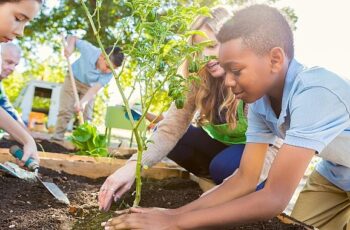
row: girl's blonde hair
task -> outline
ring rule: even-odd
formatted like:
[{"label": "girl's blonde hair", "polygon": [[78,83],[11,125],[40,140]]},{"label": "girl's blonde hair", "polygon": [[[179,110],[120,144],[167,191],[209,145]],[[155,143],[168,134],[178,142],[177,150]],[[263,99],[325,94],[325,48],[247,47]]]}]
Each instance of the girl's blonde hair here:
[{"label": "girl's blonde hair", "polygon": [[[199,84],[194,83],[191,88],[190,92],[188,96],[188,100],[194,100],[196,107],[199,112],[198,123],[200,125],[204,125],[208,123],[218,123],[222,114],[223,114],[226,121],[231,129],[235,128],[237,123],[236,118],[238,103],[238,99],[237,101],[231,89],[224,86],[224,77],[214,78],[204,66],[198,74],[200,78]],[[212,17],[199,16],[191,26],[191,30],[198,30],[204,26],[208,26],[216,35],[222,26],[232,15],[227,7],[219,6],[211,10]],[[185,76],[189,76],[188,69],[189,64],[187,60],[182,67],[182,74]],[[189,43],[193,44],[193,36]]]}]

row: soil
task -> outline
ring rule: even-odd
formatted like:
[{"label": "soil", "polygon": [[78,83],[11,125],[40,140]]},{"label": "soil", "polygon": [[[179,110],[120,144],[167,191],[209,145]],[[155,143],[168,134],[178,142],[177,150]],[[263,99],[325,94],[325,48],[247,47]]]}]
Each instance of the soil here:
[{"label": "soil", "polygon": [[[71,203],[69,207],[56,201],[40,184],[27,182],[0,173],[0,229],[15,229],[38,230],[63,229],[90,230],[101,229],[100,224],[113,216],[112,212],[102,213],[98,211],[97,197],[99,189],[104,179],[93,180],[88,178],[60,173],[43,168],[41,172],[44,181],[52,181],[58,185],[67,195]],[[142,198],[140,205],[144,207],[154,207],[175,208],[183,205],[199,197],[202,192],[196,183],[186,179],[170,179],[159,181],[144,179],[143,183]],[[306,229],[303,227],[283,224],[276,218],[270,221],[247,225],[243,227],[229,228],[233,230],[242,229],[253,230],[264,229],[286,229],[290,230],[299,229]],[[134,197],[130,191],[118,202],[112,206],[111,210],[123,209],[132,205]]]},{"label": "soil", "polygon": [[[74,153],[74,151],[67,149],[60,145],[49,141],[47,140],[36,140],[37,146],[38,151],[48,152],[59,153]],[[14,145],[17,145],[21,147],[23,146],[19,143],[13,140],[0,139],[0,148],[9,148]]]},{"label": "soil", "polygon": [[[105,179],[92,180],[84,177],[68,175],[64,173],[60,174],[51,170],[42,168],[41,173],[43,177],[43,181],[52,181],[58,185],[67,195],[71,203],[69,207],[56,201],[51,194],[47,191],[40,184],[23,181],[0,173],[0,229],[19,229],[34,230],[43,229],[47,230],[52,229],[101,229],[100,224],[112,217],[113,212],[103,213],[98,211],[97,197],[99,189]],[[140,205],[147,207],[152,206],[156,206],[172,208],[178,207],[198,198],[202,192],[196,183],[186,179],[170,179],[161,181],[157,181],[145,179],[143,182],[142,200]],[[132,204],[133,199],[132,192],[129,192],[118,202],[112,206],[111,210],[123,209]]]}]

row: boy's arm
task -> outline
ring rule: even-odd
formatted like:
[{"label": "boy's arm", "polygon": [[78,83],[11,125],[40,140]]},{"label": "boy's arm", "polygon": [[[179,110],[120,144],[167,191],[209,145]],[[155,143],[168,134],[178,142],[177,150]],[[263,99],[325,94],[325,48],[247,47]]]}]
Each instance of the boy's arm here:
[{"label": "boy's arm", "polygon": [[99,49],[90,43],[84,40],[82,40],[75,36],[67,36],[66,43],[67,41],[67,44],[64,50],[64,53],[66,57],[70,57],[75,50],[76,47],[79,50],[83,57],[99,56],[101,52],[100,49]]},{"label": "boy's arm", "polygon": [[23,129],[4,109],[0,108],[0,128],[4,129],[5,130],[19,142],[23,144],[24,146],[24,154],[22,159],[22,163],[26,162],[26,160],[30,157],[34,158],[39,163],[39,159],[35,142],[28,132]]},{"label": "boy's arm", "polygon": [[68,36],[66,40],[67,44],[64,50],[64,54],[66,57],[70,57],[74,51],[75,50],[76,42],[78,38],[75,36]]},{"label": "boy's arm", "polygon": [[[272,165],[265,188],[259,191],[212,208],[194,211],[187,214],[180,215],[179,224],[190,229],[202,226],[210,226],[221,223],[226,224],[232,224],[253,221],[261,219],[268,219],[282,212],[289,201],[308,165],[316,151],[320,153],[323,149],[328,144],[349,126],[349,114],[346,104],[341,97],[328,89],[321,87],[315,87],[304,89],[294,96],[290,106],[291,115],[289,128],[286,132],[284,143]],[[255,117],[248,122],[250,122],[247,134],[247,139],[259,138],[259,133],[254,131],[254,126],[259,127],[258,118],[257,114],[250,110],[248,115]],[[200,221],[198,218],[209,215],[210,212],[211,217]],[[322,95],[322,105],[318,103],[320,95]]]},{"label": "boy's arm", "polygon": [[189,204],[179,208],[174,211],[177,213],[185,213],[194,210],[213,207],[230,201],[234,199],[245,195],[251,193],[256,189],[265,158],[266,153],[268,148],[268,144],[264,144],[248,143],[245,148],[239,168],[236,174],[225,181],[216,189],[208,194],[196,200]]},{"label": "boy's arm", "polygon": [[[201,229],[204,227],[223,225],[232,225],[240,223],[269,219],[281,213],[287,205],[315,152],[314,150],[288,145],[283,145],[278,154],[273,164],[265,187],[261,190],[215,206],[210,208],[203,209],[181,214],[176,218],[179,229]],[[242,186],[242,184],[235,184],[235,186]],[[202,218],[206,216],[210,216],[210,218]],[[250,167],[248,166],[242,165],[242,167]],[[245,161],[244,164],[249,163]],[[231,189],[235,189],[233,186]]]},{"label": "boy's arm", "polygon": [[[265,187],[261,191],[254,192],[256,185],[256,178],[254,184],[252,178],[256,177],[255,172],[253,176],[254,167],[258,167],[257,161],[263,162],[262,157],[263,149],[261,144],[247,144],[248,148],[244,154],[240,168],[244,169],[228,180],[222,185],[211,193],[179,209],[182,213],[162,212],[152,211],[134,210],[135,214],[122,215],[107,222],[107,226],[113,229],[152,229],[156,224],[158,228],[167,227],[170,229],[206,229],[211,227],[216,229],[222,226],[230,226],[247,222],[269,219],[281,213],[288,203],[293,193],[304,173],[315,151],[309,149],[287,145],[283,145],[278,154],[273,164]],[[264,150],[266,153],[267,146]],[[259,152],[251,152],[254,150]]]},{"label": "boy's arm", "polygon": [[268,143],[274,143],[275,137],[266,125],[263,119],[254,111],[252,106],[249,106],[248,121],[249,126],[246,134],[247,137],[254,136],[253,140],[246,144],[239,168],[236,174],[228,179],[216,189],[197,200],[176,210],[179,213],[187,212],[193,210],[211,207],[215,205],[221,204],[247,194],[252,192],[256,189],[265,159],[266,154],[268,147]]},{"label": "boy's arm", "polygon": [[89,89],[81,99],[79,103],[79,105],[75,105],[76,112],[77,111],[85,110],[84,109],[85,107],[88,102],[95,97],[95,96],[98,92],[103,86],[99,83],[97,83],[90,87]]}]

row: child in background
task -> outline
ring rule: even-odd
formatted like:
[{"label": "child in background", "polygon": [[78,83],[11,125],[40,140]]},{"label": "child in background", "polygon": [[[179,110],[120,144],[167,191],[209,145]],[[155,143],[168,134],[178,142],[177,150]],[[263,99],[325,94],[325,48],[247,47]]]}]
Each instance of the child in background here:
[{"label": "child in background", "polygon": [[[59,143],[64,141],[64,135],[67,129],[67,126],[72,117],[75,112],[83,111],[85,121],[91,121],[93,111],[94,99],[99,90],[105,86],[112,78],[112,71],[109,67],[100,49],[94,46],[88,42],[80,39],[74,36],[69,36],[67,39],[67,45],[64,52],[66,57],[70,57],[76,48],[80,51],[81,55],[79,59],[72,64],[72,69],[75,82],[80,100],[78,103],[75,103],[70,77],[66,76],[63,86],[61,90],[59,112],[56,124],[56,131],[52,138],[55,141]],[[110,54],[109,58],[115,69],[121,66],[124,56],[119,47],[110,47],[106,49],[107,54]]]}]

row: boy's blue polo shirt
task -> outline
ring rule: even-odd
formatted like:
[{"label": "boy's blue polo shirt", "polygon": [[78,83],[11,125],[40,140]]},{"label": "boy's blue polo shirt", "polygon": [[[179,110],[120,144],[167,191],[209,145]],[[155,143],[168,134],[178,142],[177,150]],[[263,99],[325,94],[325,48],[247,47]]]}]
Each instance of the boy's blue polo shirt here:
[{"label": "boy's blue polo shirt", "polygon": [[76,48],[80,51],[81,55],[80,58],[73,63],[72,68],[73,74],[76,79],[85,84],[91,86],[96,83],[100,83],[104,87],[112,78],[112,73],[105,74],[100,71],[96,68],[96,63],[98,59],[101,54],[101,50],[86,41],[77,39],[76,42]]},{"label": "boy's blue polo shirt", "polygon": [[283,91],[282,106],[280,116],[277,118],[270,104],[269,98],[265,96],[254,103],[249,108],[248,119],[247,142],[260,143],[273,143],[276,137],[284,138],[284,143],[289,145],[312,149],[316,151],[323,160],[317,165],[316,170],[331,182],[345,191],[350,191],[350,84],[346,81],[335,74],[323,68],[318,67],[310,68],[306,68],[293,59],[289,65],[288,71],[285,79],[285,83]]}]

